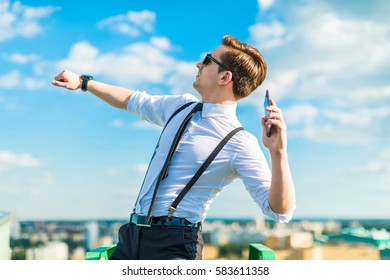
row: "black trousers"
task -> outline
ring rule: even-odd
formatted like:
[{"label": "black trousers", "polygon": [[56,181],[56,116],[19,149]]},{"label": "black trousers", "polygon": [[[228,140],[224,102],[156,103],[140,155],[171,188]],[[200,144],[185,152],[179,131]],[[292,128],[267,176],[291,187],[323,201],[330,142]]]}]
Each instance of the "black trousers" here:
[{"label": "black trousers", "polygon": [[138,226],[132,223],[128,223],[121,226],[118,233],[119,239],[118,244],[109,260],[198,260],[202,259],[203,240],[201,232],[196,228],[181,226],[156,226],[148,227]]}]

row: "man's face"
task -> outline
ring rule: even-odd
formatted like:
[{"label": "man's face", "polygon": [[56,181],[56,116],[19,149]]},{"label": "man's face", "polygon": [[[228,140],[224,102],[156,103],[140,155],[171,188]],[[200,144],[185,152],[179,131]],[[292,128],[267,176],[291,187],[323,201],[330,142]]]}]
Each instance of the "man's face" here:
[{"label": "man's face", "polygon": [[222,45],[209,54],[212,56],[207,59],[197,63],[196,65],[198,69],[198,73],[195,80],[193,84],[194,88],[198,91],[200,95],[204,94],[213,90],[217,85],[219,70],[220,66],[216,63],[221,61],[221,55],[226,51],[226,47]]}]

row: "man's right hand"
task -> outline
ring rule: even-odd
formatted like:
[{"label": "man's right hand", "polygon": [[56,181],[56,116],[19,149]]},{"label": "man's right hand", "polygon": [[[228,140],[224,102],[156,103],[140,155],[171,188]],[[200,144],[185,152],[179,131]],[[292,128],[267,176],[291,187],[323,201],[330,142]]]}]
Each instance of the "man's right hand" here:
[{"label": "man's right hand", "polygon": [[80,88],[82,80],[81,81],[80,75],[79,75],[68,70],[64,70],[56,76],[52,82],[52,84],[56,86],[63,87],[70,90],[76,90]]}]

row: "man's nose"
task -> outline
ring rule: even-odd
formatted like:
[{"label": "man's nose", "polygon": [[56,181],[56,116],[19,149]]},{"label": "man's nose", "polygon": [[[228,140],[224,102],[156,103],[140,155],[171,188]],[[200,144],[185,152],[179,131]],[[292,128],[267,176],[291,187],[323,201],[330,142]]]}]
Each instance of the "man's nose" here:
[{"label": "man's nose", "polygon": [[200,69],[203,67],[203,63],[202,62],[198,62],[196,65],[197,68]]}]

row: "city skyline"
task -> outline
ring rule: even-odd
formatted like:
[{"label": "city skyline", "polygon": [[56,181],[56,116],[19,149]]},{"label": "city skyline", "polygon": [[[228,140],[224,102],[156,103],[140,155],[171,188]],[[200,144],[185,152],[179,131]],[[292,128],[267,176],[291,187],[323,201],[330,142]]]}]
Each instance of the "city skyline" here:
[{"label": "city skyline", "polygon": [[[79,91],[71,92],[51,86],[51,81],[58,72],[66,68],[79,73],[91,74],[97,80],[157,94],[180,94],[188,92],[198,96],[192,86],[197,72],[196,63],[221,43],[222,36],[230,34],[259,48],[268,63],[267,79],[252,95],[238,104],[237,114],[244,127],[261,141],[260,119],[263,115],[263,100],[266,88],[283,111],[288,127],[289,159],[297,192],[296,218],[390,218],[390,147],[389,143],[390,93],[388,74],[390,69],[389,2],[384,0],[364,1],[311,1],[243,0],[238,6],[235,1],[176,1],[165,2],[153,0],[142,1],[82,2],[72,0],[62,3],[45,0],[37,2],[30,0],[14,1],[6,0],[0,3],[0,211],[16,212],[20,219],[109,219],[128,218],[161,129],[106,104],[90,94]],[[211,206],[208,217],[262,217],[260,208],[253,202],[240,180],[227,187]],[[261,142],[260,145],[269,161],[269,155]]]}]

